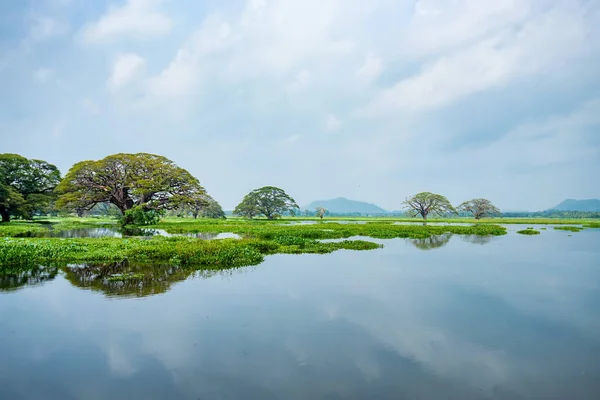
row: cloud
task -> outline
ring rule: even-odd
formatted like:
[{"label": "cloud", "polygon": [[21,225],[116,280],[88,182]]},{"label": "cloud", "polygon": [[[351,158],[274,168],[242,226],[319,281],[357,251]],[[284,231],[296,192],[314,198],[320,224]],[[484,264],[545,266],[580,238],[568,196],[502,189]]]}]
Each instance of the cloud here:
[{"label": "cloud", "polygon": [[297,92],[307,87],[310,81],[311,73],[307,70],[303,70],[297,74],[292,81],[287,84],[286,89],[289,93]]},{"label": "cloud", "polygon": [[[546,11],[532,17],[520,25],[510,25],[489,36],[440,57],[424,65],[418,74],[401,80],[375,97],[370,104],[369,109],[376,114],[401,110],[410,111],[441,107],[474,93],[503,86],[510,82],[536,74],[551,73],[564,65],[565,61],[589,52],[586,14],[583,9],[569,7],[558,1],[558,4]],[[469,22],[467,26],[478,27],[496,15],[493,11],[515,11],[515,2],[506,0],[489,9],[467,0],[468,8],[474,8],[474,13],[468,14]],[[514,17],[510,22],[520,21],[523,12],[507,13]],[[426,8],[425,16],[433,13],[437,18],[439,11],[435,8]],[[467,35],[457,26],[457,37]],[[562,27],[560,31],[556,29],[559,20]],[[598,52],[598,45],[593,51]],[[476,16],[480,16],[475,20],[471,20]]]},{"label": "cloud", "polygon": [[132,81],[140,72],[144,68],[145,60],[137,54],[131,53],[125,53],[117,56],[112,67],[112,71],[108,81],[108,86],[112,89],[118,89]]},{"label": "cloud", "polygon": [[143,39],[163,35],[169,32],[172,26],[172,22],[170,18],[159,11],[158,7],[161,2],[158,0],[128,0],[124,5],[110,7],[107,12],[96,21],[84,28],[83,35],[83,40],[88,43],[96,43],[125,38]]},{"label": "cloud", "polygon": [[369,82],[376,78],[381,74],[383,67],[383,63],[381,58],[369,52],[365,58],[364,62],[361,66],[356,72],[357,77],[367,82]]},{"label": "cloud", "polygon": [[333,115],[329,115],[326,121],[325,125],[325,129],[330,132],[334,132],[339,130],[341,127],[341,122],[337,117]]}]

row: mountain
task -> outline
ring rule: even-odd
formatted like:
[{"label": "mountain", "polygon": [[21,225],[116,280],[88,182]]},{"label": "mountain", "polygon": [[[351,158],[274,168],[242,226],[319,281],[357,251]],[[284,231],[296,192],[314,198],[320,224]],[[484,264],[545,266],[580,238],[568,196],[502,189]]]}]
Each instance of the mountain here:
[{"label": "mountain", "polygon": [[550,210],[569,211],[596,212],[600,212],[600,200],[598,199],[579,200],[571,199],[567,199],[562,202]]},{"label": "mountain", "polygon": [[323,200],[315,201],[302,208],[304,210],[314,211],[318,207],[322,207],[326,209],[331,213],[336,214],[348,214],[352,213],[369,214],[385,214],[387,211],[375,205],[370,203],[346,199],[347,198],[340,197],[329,200]]}]

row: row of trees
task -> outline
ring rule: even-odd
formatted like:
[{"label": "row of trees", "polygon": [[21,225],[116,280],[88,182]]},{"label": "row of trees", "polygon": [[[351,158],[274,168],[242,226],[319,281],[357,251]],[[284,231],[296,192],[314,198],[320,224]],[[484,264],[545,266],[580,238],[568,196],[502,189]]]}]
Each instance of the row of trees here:
[{"label": "row of trees", "polygon": [[[31,160],[16,154],[0,154],[0,213],[3,222],[9,222],[11,215],[31,219],[35,213],[47,212],[52,203],[58,208],[80,214],[109,205],[118,210],[123,217],[125,224],[147,224],[156,222],[166,211],[180,216],[187,215],[217,218],[225,217],[221,207],[189,172],[162,156],[145,153],[129,154],[122,153],[109,156],[97,161],[81,161],[74,165],[62,180],[57,167],[41,160]],[[463,203],[456,208],[442,195],[426,192],[422,192],[406,199],[403,204],[410,215],[419,216],[426,220],[430,214],[440,215],[455,214],[459,211],[469,212],[477,219],[500,213],[498,209],[487,199],[474,199]],[[249,192],[234,210],[234,214],[248,218],[263,216],[269,219],[275,219],[286,213],[294,215],[300,210],[296,201],[279,187],[266,186]],[[327,214],[327,209],[317,208],[316,215],[321,218]]]},{"label": "row of trees", "polygon": [[203,188],[197,178],[165,157],[146,153],[116,154],[97,161],[83,161],[74,165],[62,180],[57,167],[41,160],[30,160],[17,154],[0,154],[0,212],[3,222],[9,221],[11,216],[15,216],[30,219],[36,213],[44,213],[53,204],[58,209],[71,211],[80,215],[100,206],[109,204],[118,209],[126,223],[152,223],[166,211],[181,209],[195,217],[199,215],[223,217],[224,213],[220,206]]},{"label": "row of trees", "polygon": [[428,192],[422,192],[406,199],[403,203],[404,208],[408,210],[408,214],[412,216],[420,216],[426,221],[429,215],[445,216],[451,214],[456,214],[460,211],[472,214],[475,219],[479,219],[500,214],[500,210],[488,200],[483,198],[478,198],[466,201],[462,203],[457,207],[453,207],[446,197],[442,195]]}]

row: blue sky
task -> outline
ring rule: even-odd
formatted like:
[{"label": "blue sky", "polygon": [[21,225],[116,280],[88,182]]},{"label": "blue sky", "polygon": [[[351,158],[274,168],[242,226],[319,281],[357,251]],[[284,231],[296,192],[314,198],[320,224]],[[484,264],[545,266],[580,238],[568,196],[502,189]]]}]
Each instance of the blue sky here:
[{"label": "blue sky", "polygon": [[249,190],[265,185],[281,186],[301,204],[339,196],[372,202],[390,210],[398,209],[405,196],[421,191],[440,192],[455,204],[473,197],[488,197],[503,210],[546,209],[567,198],[600,198],[600,39],[600,3],[590,0],[317,0],[194,1],[190,0],[42,0],[20,1],[0,0],[0,152],[13,152],[55,163],[64,174],[73,163],[121,152],[149,152],[164,155],[190,171],[227,210],[233,208]]}]

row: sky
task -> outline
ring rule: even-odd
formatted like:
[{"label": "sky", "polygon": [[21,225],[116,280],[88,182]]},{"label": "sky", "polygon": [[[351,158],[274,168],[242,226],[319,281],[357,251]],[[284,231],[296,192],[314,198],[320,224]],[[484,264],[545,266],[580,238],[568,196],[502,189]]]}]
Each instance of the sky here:
[{"label": "sky", "polygon": [[593,0],[333,0],[94,0],[0,0],[0,151],[51,161],[65,174],[76,161],[101,159],[109,154],[146,152],[164,155],[192,173],[225,209],[232,209],[248,191],[266,185],[282,187],[302,205],[339,196],[370,202],[389,210],[399,210],[405,197],[425,190],[445,195],[454,205],[474,197],[487,197],[503,210],[544,210],[568,198],[600,198],[600,2]]}]

